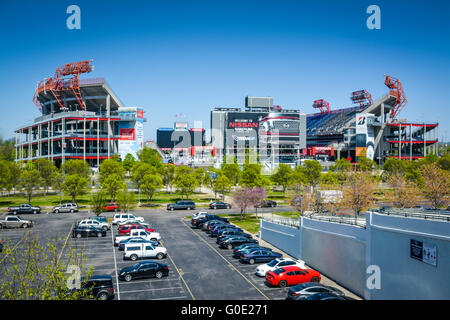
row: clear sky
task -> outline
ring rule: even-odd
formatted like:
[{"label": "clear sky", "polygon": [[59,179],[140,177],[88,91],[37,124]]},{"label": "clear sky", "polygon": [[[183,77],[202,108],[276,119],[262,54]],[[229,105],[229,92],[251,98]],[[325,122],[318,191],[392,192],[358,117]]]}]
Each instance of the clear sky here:
[{"label": "clear sky", "polygon": [[[332,109],[351,106],[350,95],[353,90],[366,89],[377,99],[387,93],[383,74],[395,75],[402,83],[409,102],[399,116],[411,121],[440,122],[439,136],[449,141],[450,47],[450,0],[406,1],[350,0],[320,1],[213,0],[205,1],[173,1],[169,0],[149,1],[79,0],[31,1],[2,0],[0,14],[0,137],[10,138],[19,126],[32,122],[40,114],[32,99],[37,81],[53,75],[56,67],[69,62],[94,59],[95,71],[81,77],[103,77],[125,105],[143,107],[146,111],[145,140],[154,139],[157,127],[172,127],[175,120],[189,121],[192,126],[195,120],[201,120],[205,128],[210,128],[210,110],[214,107],[243,107],[245,95],[272,96],[275,104],[288,108],[298,108],[307,113],[316,112],[312,107],[313,100],[323,98],[329,101]],[[69,30],[66,26],[67,6],[77,4],[81,10],[81,30]],[[381,30],[370,30],[366,27],[367,7],[374,4],[381,8]]]}]

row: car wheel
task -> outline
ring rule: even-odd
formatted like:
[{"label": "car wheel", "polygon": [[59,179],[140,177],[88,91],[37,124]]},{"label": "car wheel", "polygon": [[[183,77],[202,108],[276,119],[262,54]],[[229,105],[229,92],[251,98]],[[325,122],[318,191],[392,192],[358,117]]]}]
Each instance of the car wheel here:
[{"label": "car wheel", "polygon": [[172,207],[169,209],[172,211],[174,211],[174,208]]},{"label": "car wheel", "polygon": [[214,205],[212,209],[216,210],[218,208],[215,206]]},{"label": "car wheel", "polygon": [[72,209],[71,208],[70,213],[74,213],[74,210]]},{"label": "car wheel", "polygon": [[13,211],[13,214],[16,215],[17,213],[17,211]]},{"label": "car wheel", "polygon": [[33,213],[34,214],[38,213],[34,210]]},{"label": "car wheel", "polygon": [[249,261],[250,262],[248,263],[253,265],[255,262],[255,260],[254,259],[250,259]]},{"label": "car wheel", "polygon": [[54,212],[58,214],[59,212],[59,210],[54,210],[56,211]]},{"label": "car wheel", "polygon": [[161,279],[163,277],[163,273],[161,271],[157,271],[159,272],[156,272],[155,276],[157,277],[155,278]]},{"label": "car wheel", "polygon": [[77,238],[81,238],[82,236],[79,232],[76,236]]},{"label": "car wheel", "polygon": [[107,231],[107,227],[105,226],[104,226],[101,228],[105,231]]},{"label": "car wheel", "polygon": [[311,282],[319,282],[319,278],[317,277],[313,277],[311,280]]},{"label": "car wheel", "polygon": [[101,231],[100,233],[99,231],[97,234],[97,238],[98,236],[100,238],[102,235]]},{"label": "car wheel", "polygon": [[231,205],[228,205],[227,208],[230,209],[231,209]]},{"label": "car wheel", "polygon": [[23,228],[27,228],[27,224],[22,224],[21,227]]},{"label": "car wheel", "polygon": [[128,273],[125,277],[125,281],[126,281],[128,282],[132,280],[132,276],[129,274]]},{"label": "car wheel", "polygon": [[130,256],[130,258],[132,261],[136,261],[138,257],[136,257],[138,256],[134,254]]},{"label": "car wheel", "polygon": [[190,206],[189,208],[188,206],[187,210],[191,210]]},{"label": "car wheel", "polygon": [[281,280],[279,283],[279,287],[283,288],[287,286],[287,284],[286,280]]},{"label": "car wheel", "polygon": [[164,258],[164,255],[162,253],[158,253],[156,256],[156,258],[160,260]]},{"label": "car wheel", "polygon": [[106,300],[108,299],[108,295],[106,293],[102,292],[103,293],[98,294],[97,299],[100,300]]},{"label": "car wheel", "polygon": [[115,207],[114,212],[117,212],[119,210],[116,208]]},{"label": "car wheel", "polygon": [[231,250],[232,249],[232,245],[230,243],[229,245],[228,243],[227,248]]}]

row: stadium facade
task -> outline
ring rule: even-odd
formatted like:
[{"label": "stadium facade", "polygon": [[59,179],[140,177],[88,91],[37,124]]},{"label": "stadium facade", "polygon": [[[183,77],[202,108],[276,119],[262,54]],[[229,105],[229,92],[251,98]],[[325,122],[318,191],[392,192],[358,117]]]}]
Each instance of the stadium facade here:
[{"label": "stadium facade", "polygon": [[87,79],[79,79],[79,75],[92,70],[92,60],[63,65],[57,69],[54,77],[43,80],[38,85],[33,100],[43,115],[34,119],[33,123],[21,127],[15,131],[16,160],[25,162],[43,158],[52,160],[58,167],[68,159],[82,159],[87,161],[91,167],[98,167],[103,160],[115,157],[124,158],[127,153],[132,153],[136,158],[136,153],[143,145],[143,124],[146,120],[143,115],[145,111],[141,108],[130,108],[125,107],[103,78]]}]

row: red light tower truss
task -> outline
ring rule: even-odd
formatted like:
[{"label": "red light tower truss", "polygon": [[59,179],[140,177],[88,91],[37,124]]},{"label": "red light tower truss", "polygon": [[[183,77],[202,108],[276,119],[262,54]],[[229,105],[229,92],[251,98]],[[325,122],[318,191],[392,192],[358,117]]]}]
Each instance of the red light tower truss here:
[{"label": "red light tower truss", "polygon": [[360,91],[356,91],[352,92],[352,96],[350,98],[353,102],[354,103],[359,103],[361,109],[363,109],[373,104],[373,101],[372,96],[368,91],[364,90],[358,90]]},{"label": "red light tower truss", "polygon": [[79,76],[83,73],[87,73],[93,70],[92,60],[80,61],[82,62],[69,63],[57,68],[54,76],[43,80],[38,83],[33,99],[33,101],[40,110],[42,109],[40,104],[37,98],[39,94],[45,91],[49,91],[55,99],[61,109],[64,108],[64,104],[62,100],[62,94],[67,91],[72,92],[82,110],[86,110],[85,104],[82,98],[79,83]]},{"label": "red light tower truss", "polygon": [[320,109],[320,113],[322,114],[326,114],[330,113],[330,103],[323,99],[319,99],[321,100],[315,100],[313,103],[313,108],[317,108]]},{"label": "red light tower truss", "polygon": [[385,75],[385,84],[390,90],[389,89],[389,94],[396,97],[396,101],[390,113],[390,117],[391,119],[395,119],[399,114],[402,109],[407,103],[407,99],[403,90],[402,84],[401,83],[397,78],[387,75]]}]

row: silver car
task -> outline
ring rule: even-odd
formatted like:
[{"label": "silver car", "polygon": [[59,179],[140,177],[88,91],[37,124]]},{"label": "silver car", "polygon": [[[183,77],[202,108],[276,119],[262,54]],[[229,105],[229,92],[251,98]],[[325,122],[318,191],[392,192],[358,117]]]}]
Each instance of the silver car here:
[{"label": "silver car", "polygon": [[77,204],[73,203],[64,203],[66,204],[62,204],[59,206],[55,206],[53,209],[53,213],[59,213],[68,212],[72,213],[80,211],[79,210]]}]

